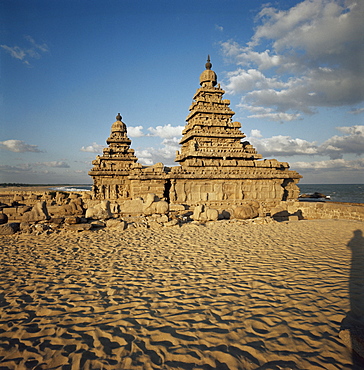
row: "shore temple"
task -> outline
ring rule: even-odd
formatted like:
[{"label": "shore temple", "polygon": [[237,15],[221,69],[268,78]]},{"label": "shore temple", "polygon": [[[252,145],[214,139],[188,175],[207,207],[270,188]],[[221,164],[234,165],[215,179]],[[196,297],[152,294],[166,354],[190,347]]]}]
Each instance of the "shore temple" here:
[{"label": "shore temple", "polygon": [[182,133],[180,150],[176,152],[175,160],[179,164],[173,167],[167,167],[160,163],[150,166],[142,166],[135,155],[134,150],[130,148],[131,141],[127,135],[127,128],[119,113],[111,127],[111,132],[107,141],[108,147],[103,149],[103,154],[92,161],[93,167],[89,173],[93,180],[93,198],[113,202],[121,205],[127,200],[146,197],[151,192],[161,199],[165,199],[171,204],[181,204],[188,206],[203,204],[220,209],[229,206],[240,205],[257,200],[266,212],[283,201],[295,201],[299,194],[298,182],[301,177],[296,171],[289,170],[288,162],[280,162],[275,159],[264,159],[248,141],[244,141],[245,136],[240,130],[241,124],[232,119],[235,113],[230,109],[230,101],[223,98],[225,92],[217,82],[217,76],[208,57],[205,70],[200,74],[200,85],[195,94],[186,119],[187,123]]}]

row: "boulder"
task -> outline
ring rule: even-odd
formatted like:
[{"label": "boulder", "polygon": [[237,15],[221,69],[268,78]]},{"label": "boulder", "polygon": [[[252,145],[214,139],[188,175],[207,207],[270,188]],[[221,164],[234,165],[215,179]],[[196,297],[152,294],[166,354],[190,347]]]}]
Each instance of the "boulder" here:
[{"label": "boulder", "polygon": [[217,221],[219,216],[219,212],[215,209],[209,208],[207,208],[205,212],[206,214],[206,219],[209,221]]},{"label": "boulder", "polygon": [[168,213],[169,209],[169,205],[168,202],[159,199],[156,195],[152,193],[148,193],[143,204],[143,211],[144,215],[160,214],[164,214]]},{"label": "boulder", "polygon": [[76,215],[80,216],[84,214],[84,210],[82,206],[82,199],[80,198],[75,198],[73,199],[67,199],[66,204],[64,204],[58,207],[59,208],[57,212],[58,215]]},{"label": "boulder", "polygon": [[106,222],[106,227],[111,228],[116,228],[120,230],[125,230],[127,226],[127,223],[124,221],[120,219],[108,219]]},{"label": "boulder", "polygon": [[79,217],[75,216],[67,216],[69,217],[65,217],[64,222],[65,224],[70,225],[77,224],[81,223],[81,219]]},{"label": "boulder", "polygon": [[170,227],[178,225],[179,227],[178,221],[175,219],[172,220],[163,224],[165,228],[166,227]]},{"label": "boulder", "polygon": [[4,224],[0,225],[0,235],[10,235],[14,234],[18,231],[20,230],[20,224],[18,223],[6,223],[8,224]]},{"label": "boulder", "polygon": [[193,220],[198,221],[214,221],[218,220],[219,214],[219,212],[215,209],[207,207],[203,205],[198,205],[194,208],[194,212],[192,216]]},{"label": "boulder", "polygon": [[248,204],[244,204],[246,205],[239,206],[234,209],[234,218],[239,219],[250,219],[255,218],[259,216],[259,210],[256,206]]},{"label": "boulder", "polygon": [[201,215],[204,211],[204,205],[197,205],[194,209],[193,214],[192,216],[193,220],[200,220],[201,216]]},{"label": "boulder", "polygon": [[0,213],[0,225],[5,224],[8,222],[8,216],[6,214],[2,213]]},{"label": "boulder", "polygon": [[110,202],[108,201],[101,201],[100,203],[86,210],[86,218],[99,219],[107,219],[112,218],[112,214],[110,208]]},{"label": "boulder", "polygon": [[126,214],[133,214],[131,215],[138,214],[143,214],[143,200],[140,198],[135,198],[137,199],[130,200],[126,200],[122,206],[121,209],[121,213]]},{"label": "boulder", "polygon": [[106,226],[105,222],[104,222],[100,220],[94,220],[96,221],[92,221],[90,225],[91,225],[92,228],[101,228]]},{"label": "boulder", "polygon": [[41,201],[36,203],[30,211],[24,213],[22,217],[22,221],[25,222],[36,222],[46,220],[47,220],[51,217],[49,217],[45,201]]}]

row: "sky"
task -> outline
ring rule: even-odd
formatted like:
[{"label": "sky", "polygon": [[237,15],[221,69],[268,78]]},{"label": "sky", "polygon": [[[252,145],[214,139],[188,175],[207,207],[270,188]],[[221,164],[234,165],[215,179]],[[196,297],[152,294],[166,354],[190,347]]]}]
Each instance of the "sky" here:
[{"label": "sky", "polygon": [[364,183],[364,0],[282,0],[269,2],[257,0],[24,0],[0,0],[0,182],[39,184],[91,184],[92,180],[88,173],[96,156],[102,153],[116,115],[120,112],[140,163],[146,165],[161,162],[168,166],[176,165],[174,158],[194,94],[199,87],[199,76],[204,71],[208,53],[221,86],[235,113],[233,120],[242,123],[241,131],[264,158],[273,158],[286,162],[303,176],[301,183],[322,184]]}]

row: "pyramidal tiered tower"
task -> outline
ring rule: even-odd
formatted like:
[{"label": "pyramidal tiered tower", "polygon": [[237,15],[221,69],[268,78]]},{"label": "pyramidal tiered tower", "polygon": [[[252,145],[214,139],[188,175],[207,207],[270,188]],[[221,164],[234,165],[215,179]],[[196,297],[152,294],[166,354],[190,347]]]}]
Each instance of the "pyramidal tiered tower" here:
[{"label": "pyramidal tiered tower", "polygon": [[143,166],[137,162],[137,158],[130,146],[131,142],[127,135],[126,127],[119,114],[111,128],[111,133],[107,141],[108,147],[103,150],[103,155],[97,157],[93,163],[94,167],[89,173],[93,178],[94,183],[93,192],[94,199],[109,199],[122,206],[126,200],[146,197],[149,192],[155,194],[160,198],[164,198],[171,204],[180,204],[186,206],[192,206],[202,204],[212,206],[219,210],[253,201],[259,201],[263,214],[284,201],[295,201],[299,194],[298,182],[301,177],[297,172],[290,170],[288,163],[270,159],[262,160],[262,157],[249,142],[244,141],[245,136],[240,130],[241,124],[232,120],[235,113],[230,109],[230,101],[222,98],[225,92],[217,82],[217,77],[208,56],[206,68],[200,76],[200,86],[194,95],[189,114],[186,119],[187,123],[182,133],[181,148],[176,154],[176,161],[179,165],[168,169],[161,162],[151,166]]},{"label": "pyramidal tiered tower", "polygon": [[93,167],[89,174],[93,179],[93,198],[102,200],[105,199],[121,202],[135,198],[144,196],[149,193],[154,193],[161,197],[165,194],[166,169],[160,162],[152,166],[143,166],[139,163],[137,163],[138,159],[134,154],[134,150],[130,148],[131,142],[127,135],[127,129],[119,112],[115,120],[111,127],[111,132],[109,137],[106,141],[109,146],[103,149],[103,155],[98,157],[92,162]]},{"label": "pyramidal tiered tower", "polygon": [[[221,99],[225,92],[217,83],[217,77],[215,72],[211,70],[210,56],[206,64],[206,70],[200,75],[200,82],[201,88],[198,89],[194,97],[194,101],[190,108],[190,113],[186,119],[187,124],[182,133],[183,137],[179,144],[182,144],[181,152],[177,153],[176,160],[183,168],[194,167],[214,168],[219,167],[230,167],[232,169],[242,166],[247,165],[246,160],[253,160],[262,158],[250,144],[246,141],[242,143],[241,140],[246,137],[243,133],[239,130],[241,126],[239,122],[233,122],[232,117],[235,113],[229,107],[230,101]],[[227,172],[227,168],[223,169]]]},{"label": "pyramidal tiered tower", "polygon": [[249,142],[243,140],[246,136],[240,131],[241,123],[232,120],[234,113],[229,106],[231,101],[223,99],[224,91],[217,82],[217,77],[208,56],[205,70],[200,76],[200,86],[197,90],[190,108],[190,112],[186,119],[187,123],[182,133],[181,148],[176,155],[176,161],[181,165],[177,167],[173,167],[170,175],[171,179],[171,201],[178,203],[197,204],[203,202],[217,207],[229,204],[241,204],[250,200],[258,200],[271,205],[281,200],[297,199],[300,191],[296,185],[301,177],[297,172],[289,170],[288,163],[275,160],[260,160],[262,157]]},{"label": "pyramidal tiered tower", "polygon": [[141,168],[140,164],[136,163],[138,159],[134,154],[134,150],[130,148],[131,141],[127,136],[127,131],[125,123],[123,123],[119,112],[115,120],[111,127],[111,132],[109,137],[106,141],[109,147],[103,148],[103,156],[98,156],[92,163],[94,166],[89,173],[94,179],[93,192],[96,199],[125,199],[129,197],[130,187],[127,178],[134,168]]}]

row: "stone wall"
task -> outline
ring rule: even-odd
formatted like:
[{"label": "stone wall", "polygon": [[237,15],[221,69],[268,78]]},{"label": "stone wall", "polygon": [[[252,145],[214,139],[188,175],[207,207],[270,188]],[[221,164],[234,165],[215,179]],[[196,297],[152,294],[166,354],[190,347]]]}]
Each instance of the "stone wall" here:
[{"label": "stone wall", "polygon": [[307,220],[314,219],[344,219],[364,221],[364,204],[358,203],[321,202],[290,202],[292,203],[281,202],[281,204],[271,210],[271,216],[278,220],[307,219]]}]

